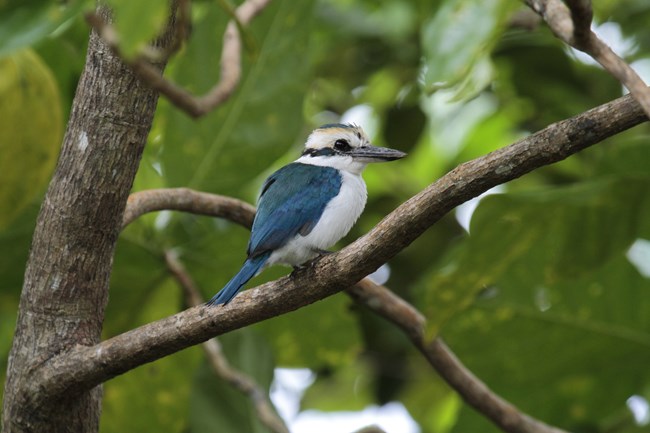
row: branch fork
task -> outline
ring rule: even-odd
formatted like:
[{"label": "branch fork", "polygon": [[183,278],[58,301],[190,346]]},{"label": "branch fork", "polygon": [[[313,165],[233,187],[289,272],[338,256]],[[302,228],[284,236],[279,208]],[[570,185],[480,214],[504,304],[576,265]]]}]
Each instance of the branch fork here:
[{"label": "branch fork", "polygon": [[525,0],[526,4],[541,16],[555,35],[557,37],[567,44],[590,55],[595,60],[608,72],[625,86],[642,107],[646,115],[650,118],[650,90],[635,71],[591,30],[593,15],[591,0]]},{"label": "branch fork", "polygon": [[[197,96],[162,76],[158,69],[153,66],[146,58],[141,56],[133,60],[124,60],[142,81],[168,98],[170,102],[191,116],[197,118],[209,113],[228,100],[235,90],[241,78],[241,56],[242,44],[238,26],[234,20],[227,25],[223,38],[223,44],[221,58],[221,78],[205,95]],[[95,13],[88,13],[86,17],[87,22],[91,25],[109,47],[119,55],[119,36],[113,27],[99,15]],[[239,25],[246,25],[267,7],[271,0],[247,0],[235,9],[235,16]],[[177,35],[172,50],[164,55],[167,57],[180,46],[180,41],[187,37],[187,33],[189,10],[188,0],[179,1],[179,18],[180,23],[176,23]]]}]

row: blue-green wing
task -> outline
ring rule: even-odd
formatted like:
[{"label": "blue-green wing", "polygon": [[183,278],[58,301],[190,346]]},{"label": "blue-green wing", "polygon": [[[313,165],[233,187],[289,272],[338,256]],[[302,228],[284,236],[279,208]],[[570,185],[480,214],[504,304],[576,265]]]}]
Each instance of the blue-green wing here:
[{"label": "blue-green wing", "polygon": [[261,193],[249,243],[248,252],[250,258],[282,247],[297,234],[306,235],[313,229],[330,200],[338,195],[341,187],[342,179],[340,173],[336,169],[299,163],[292,163],[280,169],[268,178],[264,184]]}]

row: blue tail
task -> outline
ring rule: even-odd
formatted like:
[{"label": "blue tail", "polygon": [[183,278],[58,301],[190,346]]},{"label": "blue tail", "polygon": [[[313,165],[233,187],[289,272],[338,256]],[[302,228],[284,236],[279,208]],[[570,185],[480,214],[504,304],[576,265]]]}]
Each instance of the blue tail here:
[{"label": "blue tail", "polygon": [[211,300],[207,302],[207,305],[213,305],[226,304],[231,301],[241,288],[243,286],[252,278],[253,278],[266,262],[271,253],[269,252],[245,261],[241,269]]}]

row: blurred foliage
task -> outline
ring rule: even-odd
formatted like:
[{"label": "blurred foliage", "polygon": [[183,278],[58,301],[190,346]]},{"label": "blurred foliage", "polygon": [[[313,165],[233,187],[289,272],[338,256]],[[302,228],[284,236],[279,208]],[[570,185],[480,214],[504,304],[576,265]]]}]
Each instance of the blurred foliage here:
[{"label": "blurred foliage", "polygon": [[[516,17],[529,12],[517,2],[368,0],[275,0],[246,30],[242,82],[230,100],[212,114],[196,121],[161,99],[134,189],[186,186],[254,201],[261,182],[273,169],[295,158],[308,132],[321,123],[341,120],[361,122],[377,143],[410,152],[408,159],[367,169],[369,203],[361,220],[341,246],[365,233],[394,208],[458,164],[504,146],[521,137],[621,95],[621,84],[556,41],[544,25],[526,29]],[[392,260],[389,286],[428,315],[430,336],[440,332],[463,361],[493,389],[532,415],[571,431],[613,433],[650,432],[648,424],[636,424],[625,402],[633,394],[650,399],[650,252],[644,239],[650,241],[650,129],[644,124],[555,165],[539,169],[480,201],[467,230],[450,214]],[[32,1],[0,2],[0,90],[2,97],[0,143],[0,380],[4,377],[31,234],[84,61],[88,30],[81,13],[90,3]],[[231,362],[269,388],[274,366],[309,367],[318,377],[303,399],[303,409],[352,410],[396,400],[404,404],[425,433],[496,431],[486,420],[461,402],[396,329],[341,295],[221,338]],[[163,212],[136,220],[121,236],[115,260],[104,334],[107,338],[185,308],[181,294],[164,265],[163,252],[174,248],[208,298],[234,274],[243,260],[248,232],[237,225],[204,217]],[[107,382],[101,431],[202,432],[221,426],[223,430],[264,432],[246,399],[215,378],[199,348],[192,348]],[[193,2],[191,39],[170,62],[165,75],[196,94],[206,93],[219,79],[221,42],[230,2]],[[644,61],[650,53],[649,5],[646,0],[595,1],[596,23],[606,23],[616,45],[630,61]],[[139,54],[166,23],[165,2],[111,0],[122,51],[131,56]],[[281,276],[288,270],[274,267],[255,279],[251,286]]]},{"label": "blurred foliage", "polygon": [[[0,107],[0,152],[3,156],[0,160],[0,184],[5,186],[0,191],[0,230],[6,228],[43,189],[47,182],[55,163],[63,128],[63,119],[58,87],[49,68],[32,49],[24,49],[0,58],[0,99],[4,102]],[[31,127],[25,128],[28,123]]]},{"label": "blurred foliage", "polygon": [[89,2],[82,0],[58,1],[36,0],[23,0],[19,2],[4,0],[0,2],[0,56],[5,56],[13,51],[39,43],[46,39],[66,30],[84,7],[88,7]]}]

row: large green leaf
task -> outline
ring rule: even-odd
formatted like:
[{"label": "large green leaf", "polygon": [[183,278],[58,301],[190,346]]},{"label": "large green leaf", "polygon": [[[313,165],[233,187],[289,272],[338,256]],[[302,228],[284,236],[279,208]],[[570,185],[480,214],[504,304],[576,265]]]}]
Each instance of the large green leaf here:
[{"label": "large green leaf", "polygon": [[650,175],[648,168],[650,165],[650,142],[646,134],[625,140],[621,139],[617,140],[616,145],[608,148],[600,149],[593,149],[598,152],[595,164],[595,169],[599,174],[620,176],[647,177]]},{"label": "large green leaf", "polygon": [[425,310],[430,320],[430,331],[433,335],[440,325],[471,304],[479,292],[496,283],[505,275],[514,275],[540,285],[555,284],[599,269],[615,256],[622,254],[640,232],[650,217],[648,202],[648,180],[626,179],[586,182],[569,187],[555,188],[528,193],[493,195],[482,200],[472,219],[469,236],[425,284]]},{"label": "large green leaf", "polygon": [[62,116],[61,103],[57,85],[49,69],[34,51],[26,49],[0,59],[0,98],[3,102],[0,107],[0,186],[0,229],[4,228],[43,190],[54,166],[59,149],[62,132]]},{"label": "large green leaf", "polygon": [[[503,278],[498,284],[491,299],[481,301],[446,325],[443,334],[451,346],[468,367],[496,391],[530,414],[571,431],[606,431],[613,419],[625,419],[625,400],[633,394],[646,395],[650,385],[650,374],[646,367],[650,361],[650,302],[646,296],[650,288],[650,280],[641,277],[621,253],[617,258],[598,270],[578,278],[547,285],[528,278]],[[464,411],[454,431],[498,431],[487,426],[486,421]]]}]

